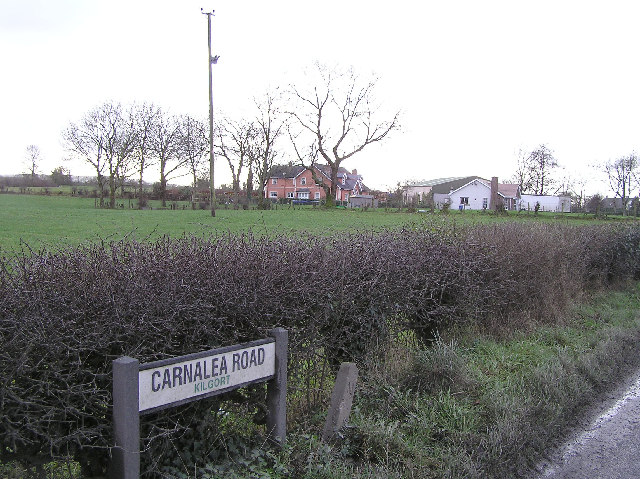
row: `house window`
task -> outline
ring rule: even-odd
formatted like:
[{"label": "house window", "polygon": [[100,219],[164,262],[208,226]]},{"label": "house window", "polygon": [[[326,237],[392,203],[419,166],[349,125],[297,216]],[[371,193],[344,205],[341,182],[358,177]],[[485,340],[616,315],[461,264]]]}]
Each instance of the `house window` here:
[{"label": "house window", "polygon": [[488,205],[488,198],[483,198],[482,204],[482,208],[485,209],[487,209]]},{"label": "house window", "polygon": [[316,200],[320,199],[320,192],[315,192],[315,198]]},{"label": "house window", "polygon": [[301,185],[306,185],[306,177],[302,177],[301,180]]},{"label": "house window", "polygon": [[342,185],[344,185],[346,182],[346,180],[343,176],[341,183],[342,181]]},{"label": "house window", "polygon": [[292,192],[287,192],[287,198],[294,198],[294,193]]},{"label": "house window", "polygon": [[301,199],[308,199],[309,197],[309,192],[298,192],[298,198]]},{"label": "house window", "polygon": [[277,183],[277,178],[272,178],[272,185],[276,185]]},{"label": "house window", "polygon": [[277,198],[278,196],[277,191],[270,191],[269,196],[272,198]]},{"label": "house window", "polygon": [[468,205],[469,203],[469,198],[467,197],[460,197],[460,204],[463,205]]}]

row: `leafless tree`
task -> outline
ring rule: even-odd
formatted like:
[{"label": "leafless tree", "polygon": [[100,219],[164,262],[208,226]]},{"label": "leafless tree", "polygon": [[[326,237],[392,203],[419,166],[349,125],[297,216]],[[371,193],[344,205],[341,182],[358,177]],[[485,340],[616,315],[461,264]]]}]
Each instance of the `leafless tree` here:
[{"label": "leafless tree", "polygon": [[573,173],[563,169],[563,174],[558,181],[556,189],[557,193],[572,197],[572,205],[579,209],[583,209],[585,202],[585,189],[587,181],[586,179],[578,174]]},{"label": "leafless tree", "polygon": [[532,151],[528,152],[520,150],[518,155],[516,172],[513,177],[513,181],[519,184],[522,192],[538,195],[543,195],[548,194],[550,189],[556,182],[554,175],[555,170],[559,165],[551,150],[546,145],[542,144]]},{"label": "leafless tree", "polygon": [[220,122],[217,131],[217,155],[224,157],[227,161],[232,175],[232,187],[234,194],[234,209],[239,208],[240,181],[243,168],[248,165],[251,157],[251,150],[256,134],[256,129],[253,123],[246,121],[235,121],[228,118],[223,118]]},{"label": "leafless tree", "polygon": [[178,119],[175,115],[170,115],[159,109],[150,140],[150,148],[157,160],[160,170],[160,186],[161,190],[162,206],[166,206],[166,192],[167,182],[171,179],[178,177],[181,170],[187,163],[187,158],[180,155],[180,124]]},{"label": "leafless tree", "polygon": [[632,195],[632,190],[640,185],[638,174],[639,161],[635,151],[629,155],[621,157],[615,160],[605,163],[604,168],[607,174],[610,186],[616,197],[621,198],[622,202],[623,214],[628,214],[627,208],[627,204]]},{"label": "leafless tree", "polygon": [[[258,111],[255,122],[256,134],[254,137],[254,144],[251,153],[250,172],[255,171],[257,176],[257,180],[260,190],[258,205],[258,209],[265,209],[269,203],[266,198],[265,194],[267,183],[271,169],[277,156],[276,143],[283,133],[285,126],[283,115],[277,104],[276,95],[272,93],[267,93],[261,101],[255,100],[255,104]],[[250,182],[248,178],[247,186]]]},{"label": "leafless tree", "polygon": [[90,164],[96,172],[98,188],[100,197],[100,206],[104,205],[104,193],[105,179],[104,175],[105,165],[105,158],[104,151],[106,139],[102,127],[99,108],[95,108],[83,116],[79,123],[72,123],[62,132],[63,142],[66,149],[72,157],[76,157]]},{"label": "leafless tree", "polygon": [[27,146],[25,164],[28,170],[28,173],[31,177],[32,185],[35,180],[41,159],[41,151],[37,145],[32,144]]},{"label": "leafless tree", "polygon": [[553,153],[546,145],[542,144],[528,155],[528,160],[531,171],[531,177],[533,193],[537,195],[543,195],[548,194],[548,190],[554,183],[553,170],[559,166],[557,161],[553,155]]},{"label": "leafless tree", "polygon": [[152,103],[143,103],[134,107],[135,128],[137,132],[137,140],[134,153],[137,163],[137,169],[139,176],[138,196],[139,204],[144,196],[143,183],[143,176],[146,169],[152,165],[154,160],[151,149],[151,139],[154,128],[154,124],[159,114],[159,108]]},{"label": "leafless tree", "polygon": [[196,209],[196,199],[198,178],[202,177],[203,171],[208,165],[209,142],[208,133],[208,127],[204,122],[187,115],[183,115],[179,118],[180,126],[180,149],[181,153],[187,160],[187,165],[193,180],[192,201],[192,209]]},{"label": "leafless tree", "polygon": [[[289,131],[293,146],[299,160],[304,166],[312,171],[318,159],[322,159],[329,165],[331,184],[325,187],[327,205],[333,204],[335,200],[338,171],[342,163],[370,145],[383,141],[391,132],[399,128],[399,111],[388,118],[381,119],[381,107],[376,104],[374,95],[377,82],[375,77],[363,80],[351,69],[344,72],[338,72],[316,63],[317,79],[311,81],[312,88],[304,90],[294,85],[290,87],[292,104],[289,114],[292,120],[292,126]],[[314,175],[316,182],[322,180]]]},{"label": "leafless tree", "polygon": [[528,160],[529,153],[522,149],[519,149],[517,156],[516,170],[512,178],[512,181],[520,186],[521,193],[532,191],[532,181],[531,166]]},{"label": "leafless tree", "polygon": [[116,192],[118,188],[122,188],[123,183],[132,174],[132,159],[137,140],[137,132],[135,126],[135,118],[132,110],[124,110],[120,104],[104,103],[100,109],[101,128],[104,135],[104,154],[106,166],[109,174],[108,182],[109,190],[109,208],[116,208]]},{"label": "leafless tree", "polygon": [[109,187],[109,206],[114,209],[117,189],[122,187],[124,180],[132,174],[131,161],[137,137],[134,125],[133,113],[128,108],[125,112],[120,104],[106,103],[88,112],[79,123],[71,123],[63,133],[63,140],[67,150],[73,155],[92,165],[96,171],[98,187],[100,195],[100,205],[104,206],[104,196],[105,184]]}]

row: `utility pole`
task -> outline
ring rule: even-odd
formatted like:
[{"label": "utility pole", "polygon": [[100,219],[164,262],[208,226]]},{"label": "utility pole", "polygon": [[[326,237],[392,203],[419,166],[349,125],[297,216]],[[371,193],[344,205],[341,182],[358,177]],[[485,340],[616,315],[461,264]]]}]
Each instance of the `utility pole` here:
[{"label": "utility pole", "polygon": [[212,65],[217,63],[219,57],[218,55],[214,56],[211,55],[211,18],[215,11],[205,12],[201,7],[201,12],[208,16],[208,61],[209,83],[209,146],[210,168],[210,179],[209,177],[210,187],[211,216],[215,218],[215,197],[214,174],[214,136],[213,102],[212,83]]}]

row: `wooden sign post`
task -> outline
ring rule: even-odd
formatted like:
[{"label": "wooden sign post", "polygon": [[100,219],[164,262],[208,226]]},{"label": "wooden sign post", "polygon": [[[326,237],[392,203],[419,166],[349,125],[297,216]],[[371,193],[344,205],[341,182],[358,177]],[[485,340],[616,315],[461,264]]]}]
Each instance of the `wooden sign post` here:
[{"label": "wooden sign post", "polygon": [[281,445],[286,441],[286,395],[288,332],[282,328],[274,328],[269,338],[154,362],[141,364],[134,358],[122,357],[113,361],[113,415],[115,444],[110,474],[113,479],[140,479],[140,415],[202,399],[260,382],[267,382],[267,432],[272,442]]}]

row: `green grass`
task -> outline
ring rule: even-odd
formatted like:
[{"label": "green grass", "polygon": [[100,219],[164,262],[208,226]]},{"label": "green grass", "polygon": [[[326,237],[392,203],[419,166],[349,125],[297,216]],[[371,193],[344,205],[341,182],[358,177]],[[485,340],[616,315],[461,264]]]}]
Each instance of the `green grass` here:
[{"label": "green grass", "polygon": [[32,249],[37,250],[41,248],[53,249],[67,245],[73,246],[90,241],[109,241],[130,238],[143,241],[166,235],[176,237],[186,234],[207,236],[228,233],[235,234],[249,232],[259,235],[288,234],[303,232],[314,234],[333,234],[346,231],[371,230],[440,221],[463,223],[506,221],[558,221],[576,223],[594,222],[591,216],[566,214],[560,215],[548,213],[536,215],[525,212],[499,216],[481,212],[451,212],[447,215],[426,213],[411,213],[380,209],[366,211],[338,209],[329,210],[307,207],[290,208],[282,205],[267,211],[251,210],[216,209],[216,217],[212,218],[208,210],[191,210],[188,203],[178,203],[178,210],[159,209],[160,202],[150,201],[151,210],[138,210],[129,208],[129,200],[119,200],[126,208],[116,209],[96,208],[94,199],[55,195],[50,196],[3,194],[0,198],[0,249],[11,252],[18,250],[26,244]]},{"label": "green grass", "polygon": [[[446,332],[443,339],[430,348],[415,353],[413,364],[407,367],[405,379],[382,387],[369,384],[360,396],[355,422],[357,431],[351,440],[358,440],[359,448],[376,461],[385,461],[391,473],[407,477],[516,477],[526,474],[553,444],[557,444],[584,413],[621,379],[640,365],[640,319],[637,312],[640,307],[640,284],[630,289],[599,294],[587,304],[578,306],[562,324],[541,326],[528,331],[515,331],[507,338],[499,339],[470,325]],[[400,443],[402,447],[381,447],[386,444]]]},{"label": "green grass", "polygon": [[33,250],[43,247],[54,249],[61,245],[76,245],[89,241],[107,241],[131,238],[138,240],[154,239],[161,236],[204,235],[251,232],[258,235],[307,231],[314,234],[330,234],[334,232],[355,229],[399,226],[416,220],[414,215],[387,213],[380,211],[368,211],[326,210],[307,208],[290,209],[286,207],[266,211],[222,209],[216,210],[216,217],[212,218],[209,210],[191,210],[187,204],[179,204],[179,210],[158,209],[159,202],[151,202],[149,210],[96,208],[94,199],[78,198],[64,196],[8,195],[0,195],[0,248],[10,251],[20,248],[21,243],[27,243]]}]

